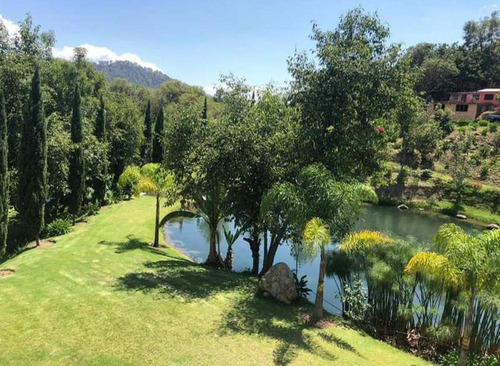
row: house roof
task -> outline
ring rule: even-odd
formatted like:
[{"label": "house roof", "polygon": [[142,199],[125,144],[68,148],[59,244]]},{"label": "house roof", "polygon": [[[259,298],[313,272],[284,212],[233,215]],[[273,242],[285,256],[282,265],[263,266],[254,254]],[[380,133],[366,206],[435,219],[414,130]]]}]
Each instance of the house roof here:
[{"label": "house roof", "polygon": [[483,89],[477,91],[479,92],[500,92],[500,88],[486,88],[488,89]]}]

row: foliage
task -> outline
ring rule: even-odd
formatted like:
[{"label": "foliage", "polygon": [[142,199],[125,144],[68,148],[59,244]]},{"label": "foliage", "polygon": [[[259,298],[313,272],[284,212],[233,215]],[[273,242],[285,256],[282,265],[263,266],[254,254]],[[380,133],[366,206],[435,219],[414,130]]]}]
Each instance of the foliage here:
[{"label": "foliage", "polygon": [[141,66],[136,63],[128,61],[118,61],[101,61],[94,64],[97,70],[104,73],[109,81],[112,81],[118,78],[127,80],[127,81],[151,88],[155,88],[172,79],[160,71],[154,70]]},{"label": "foliage", "polygon": [[63,235],[69,233],[72,229],[72,225],[71,221],[63,219],[57,219],[47,225],[42,234],[42,236],[46,238],[58,236]]},{"label": "foliage", "polygon": [[306,275],[303,276],[299,279],[297,276],[296,272],[293,272],[294,279],[295,283],[295,287],[299,298],[307,298],[307,297],[311,291],[312,290],[307,287],[308,280],[306,279]]},{"label": "foliage", "polygon": [[25,229],[27,235],[38,239],[40,234],[44,227],[45,206],[47,191],[47,126],[44,111],[39,67],[37,68],[33,77],[31,90],[28,107],[28,114],[24,122],[20,147],[18,197],[17,209]]},{"label": "foliage", "polygon": [[346,308],[349,309],[345,311],[344,316],[348,319],[352,321],[356,324],[363,325],[366,321],[368,313],[370,306],[367,302],[367,296],[366,292],[363,288],[363,284],[361,280],[356,280],[351,287],[348,283],[344,285],[342,299],[343,303],[347,304]]},{"label": "foliage", "polygon": [[7,119],[5,111],[5,101],[3,92],[0,86],[0,258],[5,254],[7,242],[7,235],[9,215],[9,184],[8,161],[8,134]]},{"label": "foliage", "polygon": [[71,134],[72,148],[70,154],[69,175],[68,173],[69,187],[69,212],[73,215],[73,219],[81,213],[85,188],[85,167],[84,152],[82,144],[84,138],[83,131],[83,125],[81,113],[81,98],[79,86],[76,83],[74,91],[74,100],[71,123]]},{"label": "foliage", "polygon": [[118,180],[118,188],[122,194],[129,197],[129,198],[133,195],[137,193],[137,185],[141,179],[141,175],[140,168],[136,166],[128,166],[120,176]]}]

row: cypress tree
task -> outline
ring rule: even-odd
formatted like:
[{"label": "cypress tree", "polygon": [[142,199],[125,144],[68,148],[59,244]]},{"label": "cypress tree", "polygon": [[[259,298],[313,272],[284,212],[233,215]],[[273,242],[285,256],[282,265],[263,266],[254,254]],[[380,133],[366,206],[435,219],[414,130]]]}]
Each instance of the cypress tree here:
[{"label": "cypress tree", "polygon": [[19,168],[18,175],[19,179],[18,188],[18,211],[24,229],[27,236],[36,238],[37,247],[40,245],[40,234],[44,227],[45,206],[47,191],[47,126],[44,114],[43,100],[39,68],[37,66],[32,82],[27,114],[23,125],[19,155]]},{"label": "cypress tree", "polygon": [[[107,182],[108,166],[108,157],[106,155],[102,170],[97,178],[94,183],[95,196],[100,206],[104,201],[107,187],[106,182]],[[101,94],[100,103],[100,108],[97,115],[96,126],[95,131],[95,135],[100,142],[105,144],[107,140],[107,135],[106,114],[105,103]]]},{"label": "cypress tree", "polygon": [[207,119],[208,108],[207,103],[207,98],[205,95],[204,104],[204,105],[202,113],[202,118],[205,122]]},{"label": "cypress tree", "polygon": [[95,135],[98,139],[99,141],[104,142],[105,142],[107,138],[106,133],[107,133],[106,128],[107,128],[106,123],[106,115],[105,104],[103,98],[101,94],[100,101],[100,107],[97,116],[95,131]]},{"label": "cypress tree", "polygon": [[152,162],[155,163],[163,163],[163,157],[164,153],[163,148],[163,143],[162,138],[163,140],[164,124],[164,111],[162,106],[159,112],[157,118],[155,126],[155,133],[153,141]]},{"label": "cypress tree", "polygon": [[5,107],[5,102],[3,93],[0,87],[0,257],[4,256],[6,249],[6,245],[8,225],[9,192],[8,167],[8,131]]},{"label": "cypress tree", "polygon": [[149,163],[152,159],[152,143],[153,133],[152,126],[151,107],[151,103],[149,99],[148,102],[145,114],[145,123],[144,134],[145,142],[143,148],[143,159],[144,163]]},{"label": "cypress tree", "polygon": [[81,97],[78,84],[76,84],[74,92],[73,109],[71,123],[71,138],[73,145],[70,158],[69,177],[69,187],[70,191],[69,198],[69,211],[72,215],[74,224],[77,215],[80,214],[82,206],[84,191],[85,167],[82,142],[83,142],[83,128],[81,114]]}]

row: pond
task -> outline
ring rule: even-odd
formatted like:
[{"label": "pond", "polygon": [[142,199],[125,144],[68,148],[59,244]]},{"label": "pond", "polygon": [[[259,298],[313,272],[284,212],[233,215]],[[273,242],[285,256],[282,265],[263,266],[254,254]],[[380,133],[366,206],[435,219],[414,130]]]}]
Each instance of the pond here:
[{"label": "pond", "polygon": [[[431,215],[414,210],[400,211],[394,207],[372,206],[368,205],[355,226],[355,230],[369,229],[384,232],[394,236],[406,238],[411,236],[419,243],[430,243],[440,225],[451,222],[458,224],[470,232],[479,230],[474,225],[451,218]],[[204,261],[208,254],[208,230],[203,221],[196,219],[181,219],[168,223],[164,228],[166,239],[195,261],[200,263]],[[317,283],[319,264],[319,257],[309,258],[299,258],[298,263],[291,253],[291,246],[283,243],[277,251],[274,263],[283,262],[287,263],[291,269],[298,269],[298,276],[307,275],[308,287],[315,291]],[[251,270],[252,262],[250,246],[240,237],[234,245],[234,270],[239,271]],[[340,301],[336,297],[337,290],[333,278],[325,278],[325,301],[324,306],[326,310],[334,314],[340,315]],[[225,255],[227,246],[221,234],[221,252]],[[232,222],[223,224],[233,231],[234,227]],[[314,302],[314,294],[310,294],[309,299]],[[261,244],[261,261],[263,249]]]}]

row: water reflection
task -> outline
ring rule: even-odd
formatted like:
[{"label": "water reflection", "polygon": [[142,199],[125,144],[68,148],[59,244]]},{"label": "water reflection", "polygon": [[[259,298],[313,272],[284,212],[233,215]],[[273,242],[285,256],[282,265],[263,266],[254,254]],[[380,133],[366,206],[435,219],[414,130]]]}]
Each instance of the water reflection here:
[{"label": "water reflection", "polygon": [[[430,243],[439,226],[445,223],[453,222],[458,224],[468,231],[478,231],[475,227],[467,223],[444,217],[436,217],[413,211],[406,211],[402,212],[393,207],[368,206],[363,214],[355,225],[355,230],[369,229],[385,232],[398,237],[412,237],[420,244]],[[196,262],[202,263],[208,255],[208,228],[202,220],[196,219],[179,219],[165,226],[165,234],[167,239]],[[311,289],[315,289],[317,284],[317,276],[319,265],[319,258],[317,253],[306,253],[299,247],[283,243],[276,254],[275,263],[285,262],[293,269],[298,269],[299,277],[307,274],[308,285]],[[250,270],[252,265],[251,251],[248,244],[240,237],[233,246],[234,254],[234,270],[239,271]],[[335,296],[337,289],[333,278],[327,278],[325,282],[325,309],[335,314],[339,314],[340,302]],[[223,225],[234,232],[234,223],[224,221],[221,225],[221,234]],[[221,253],[225,255],[227,248],[223,235],[221,235]],[[310,300],[314,300],[314,295],[310,294]],[[261,260],[263,250],[261,245]]]}]

